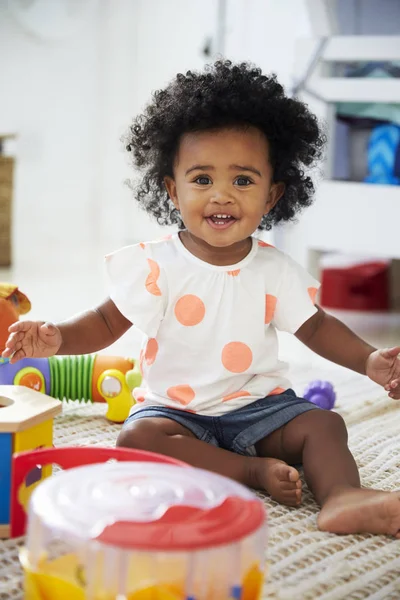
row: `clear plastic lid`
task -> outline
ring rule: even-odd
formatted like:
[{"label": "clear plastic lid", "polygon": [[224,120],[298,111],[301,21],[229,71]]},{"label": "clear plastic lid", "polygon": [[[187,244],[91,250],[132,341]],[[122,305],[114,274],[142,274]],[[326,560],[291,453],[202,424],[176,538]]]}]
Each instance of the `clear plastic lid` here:
[{"label": "clear plastic lid", "polygon": [[132,462],[119,462],[86,466],[65,471],[43,482],[32,494],[29,512],[28,545],[35,537],[35,546],[39,541],[37,535],[33,535],[32,526],[46,538],[56,536],[69,544],[80,546],[91,540],[117,548],[148,550],[194,550],[228,544],[246,537],[264,525],[266,517],[263,505],[251,491],[231,480],[206,471],[164,464]]}]

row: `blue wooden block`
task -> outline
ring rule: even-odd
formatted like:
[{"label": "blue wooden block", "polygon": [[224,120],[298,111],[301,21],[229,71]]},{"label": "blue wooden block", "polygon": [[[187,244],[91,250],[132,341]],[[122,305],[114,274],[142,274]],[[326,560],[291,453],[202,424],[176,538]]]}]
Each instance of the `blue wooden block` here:
[{"label": "blue wooden block", "polygon": [[12,449],[12,445],[13,441],[11,433],[0,433],[0,525],[8,525],[10,521],[10,505],[11,483],[11,471]]}]

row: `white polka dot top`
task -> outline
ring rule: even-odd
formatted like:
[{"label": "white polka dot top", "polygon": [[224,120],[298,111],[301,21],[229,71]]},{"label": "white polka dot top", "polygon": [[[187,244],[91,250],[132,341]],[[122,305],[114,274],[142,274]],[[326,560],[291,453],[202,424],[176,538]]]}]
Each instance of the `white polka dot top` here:
[{"label": "white polka dot top", "polygon": [[265,396],[277,394],[291,386],[285,377],[287,366],[278,359],[277,330],[295,333],[316,311],[315,298],[319,285],[306,271],[287,256],[273,247],[253,237],[250,253],[239,263],[228,266],[216,266],[205,262],[190,253],[176,234],[166,239],[125,247],[106,257],[110,296],[122,314],[134,324],[145,336],[140,358],[143,377],[141,387],[134,390],[135,404],[131,412],[150,406],[165,406],[209,416],[217,416],[242,407]]}]

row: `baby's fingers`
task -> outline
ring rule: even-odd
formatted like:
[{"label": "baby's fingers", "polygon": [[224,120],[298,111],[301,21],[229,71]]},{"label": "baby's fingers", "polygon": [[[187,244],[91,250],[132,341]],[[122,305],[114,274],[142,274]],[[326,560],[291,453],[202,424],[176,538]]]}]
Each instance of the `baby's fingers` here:
[{"label": "baby's fingers", "polygon": [[17,332],[11,333],[6,342],[6,349],[8,348],[13,350],[17,349],[17,344],[19,344],[21,348],[21,343],[25,336],[25,332],[19,331]]},{"label": "baby's fingers", "polygon": [[383,357],[388,359],[393,358],[399,355],[400,353],[400,346],[397,346],[392,348],[386,349],[381,351],[381,354]]},{"label": "baby's fingers", "polygon": [[18,361],[22,359],[26,358],[26,354],[24,350],[22,348],[17,350],[12,354],[12,355],[10,359],[10,363],[13,364]]},{"label": "baby's fingers", "polygon": [[390,397],[394,399],[399,399],[400,397],[400,379],[395,379],[390,382],[390,383],[388,387],[389,394],[389,398]]},{"label": "baby's fingers", "polygon": [[2,357],[6,358],[10,358],[10,363],[14,363],[21,359],[26,357],[26,354],[22,347],[22,343],[18,340],[16,343],[11,346],[9,346],[3,351],[2,356]]},{"label": "baby's fingers", "polygon": [[18,321],[14,323],[8,328],[9,333],[20,332],[27,332],[31,327],[33,323],[32,321]]}]

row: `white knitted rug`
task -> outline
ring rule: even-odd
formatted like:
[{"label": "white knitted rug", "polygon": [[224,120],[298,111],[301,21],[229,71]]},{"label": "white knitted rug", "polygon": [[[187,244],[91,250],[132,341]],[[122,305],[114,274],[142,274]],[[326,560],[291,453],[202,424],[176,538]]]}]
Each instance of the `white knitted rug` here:
[{"label": "white knitted rug", "polygon": [[[367,598],[377,600],[400,600],[400,541],[384,536],[363,535],[339,536],[319,532],[316,527],[317,507],[306,488],[302,505],[299,509],[285,508],[263,496],[269,515],[269,540],[266,552],[268,571],[264,595],[264,599],[287,600],[357,600]],[[334,383],[338,394],[337,410],[345,417],[349,429],[350,446],[359,465],[363,486],[390,490],[400,489],[400,404],[385,397],[379,388],[364,378],[344,370],[336,369],[325,373],[318,372],[318,377],[329,379]],[[70,403],[65,405],[63,415],[57,418],[55,426],[55,445],[114,445],[119,426],[111,425],[104,420],[104,405],[82,405]],[[22,578],[17,555],[23,540],[0,541],[0,600],[22,600],[21,586]],[[292,377],[297,392],[301,393],[304,386],[316,374],[307,369],[297,368]]]}]

